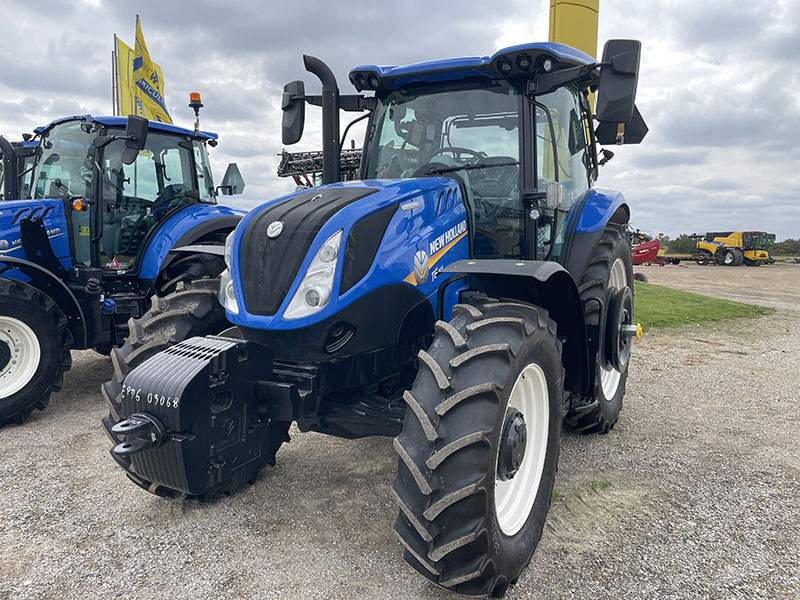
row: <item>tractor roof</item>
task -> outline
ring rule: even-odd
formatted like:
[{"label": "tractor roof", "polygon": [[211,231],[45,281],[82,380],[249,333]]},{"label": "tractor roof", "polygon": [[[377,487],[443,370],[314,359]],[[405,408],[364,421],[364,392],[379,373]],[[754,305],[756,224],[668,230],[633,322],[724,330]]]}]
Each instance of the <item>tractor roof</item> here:
[{"label": "tractor roof", "polygon": [[[127,117],[117,116],[95,117],[88,115],[77,115],[62,118],[55,120],[46,126],[36,128],[36,133],[43,133],[58,124],[73,120],[83,120],[97,122],[107,126],[116,126],[125,127],[127,123]],[[213,139],[217,139],[218,135],[215,133],[200,131],[197,135],[191,130],[156,121],[149,121],[149,129],[159,131],[193,137],[204,140]]]},{"label": "tractor roof", "polygon": [[[349,79],[357,89],[380,89],[385,90],[394,89],[409,83],[438,82],[456,80],[472,76],[481,76],[497,79],[505,79],[525,76],[529,76],[534,73],[553,72],[565,68],[596,64],[596,59],[572,47],[557,43],[531,43],[504,48],[490,56],[454,58],[422,62],[404,66],[361,65],[351,70]],[[549,69],[543,68],[547,59],[551,60]]]}]

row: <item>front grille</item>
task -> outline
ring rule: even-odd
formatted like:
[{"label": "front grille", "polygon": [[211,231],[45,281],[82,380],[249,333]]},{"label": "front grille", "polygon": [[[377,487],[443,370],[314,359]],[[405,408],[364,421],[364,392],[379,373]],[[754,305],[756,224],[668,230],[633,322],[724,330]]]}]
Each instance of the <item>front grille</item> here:
[{"label": "front grille", "polygon": [[[375,188],[315,188],[296,195],[283,201],[264,207],[248,224],[243,236],[239,258],[245,306],[248,312],[255,315],[275,315],[292,284],[313,240],[324,224],[337,212],[353,202],[375,193]],[[283,229],[276,238],[267,237],[267,229],[272,222],[283,222]]]}]

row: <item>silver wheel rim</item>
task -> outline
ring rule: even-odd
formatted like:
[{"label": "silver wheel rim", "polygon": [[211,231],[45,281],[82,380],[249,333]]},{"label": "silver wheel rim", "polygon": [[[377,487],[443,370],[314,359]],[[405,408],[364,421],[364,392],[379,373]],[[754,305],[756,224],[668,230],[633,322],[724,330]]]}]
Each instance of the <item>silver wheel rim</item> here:
[{"label": "silver wheel rim", "polygon": [[7,365],[0,370],[0,398],[6,398],[22,390],[31,380],[35,374],[41,360],[41,349],[35,333],[26,323],[14,318],[0,315],[0,343],[6,343],[10,351],[11,357]]},{"label": "silver wheel rim", "polygon": [[[617,392],[621,377],[621,372],[604,363],[601,367],[601,386],[605,400],[611,400]],[[625,265],[621,258],[617,258],[612,265],[609,276],[608,287],[608,291],[616,291],[628,286],[627,275]]]},{"label": "silver wheel rim", "polygon": [[495,511],[500,529],[506,536],[513,536],[521,530],[529,516],[537,495],[543,472],[547,448],[549,425],[549,396],[546,378],[540,366],[532,363],[523,370],[514,384],[508,405],[523,414],[527,429],[527,443],[522,463],[513,478],[505,481],[496,478],[495,485]]}]

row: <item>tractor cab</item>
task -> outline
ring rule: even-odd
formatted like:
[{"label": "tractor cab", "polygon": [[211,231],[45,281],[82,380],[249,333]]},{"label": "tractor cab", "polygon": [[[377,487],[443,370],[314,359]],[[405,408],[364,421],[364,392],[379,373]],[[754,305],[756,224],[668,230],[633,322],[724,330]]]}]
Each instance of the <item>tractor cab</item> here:
[{"label": "tractor cab", "polygon": [[[39,143],[30,181],[32,199],[62,199],[66,206],[68,233],[74,253],[74,264],[96,267],[121,274],[136,270],[138,257],[153,232],[172,214],[190,205],[201,203],[216,203],[217,191],[214,185],[207,150],[207,145],[216,146],[217,134],[190,130],[137,118],[80,116],[62,119],[38,129]],[[243,183],[228,186],[226,191],[242,192]]]},{"label": "tractor cab", "polygon": [[[458,181],[467,210],[472,258],[550,260],[566,264],[571,235],[588,192],[597,178],[598,168],[614,155],[608,150],[598,151],[598,144],[640,143],[648,129],[634,104],[638,69],[639,43],[631,40],[613,40],[606,47],[602,63],[571,47],[553,43],[530,44],[504,49],[492,56],[441,60],[400,67],[358,66],[348,76],[357,91],[375,92],[373,96],[340,96],[328,68],[314,57],[306,57],[306,68],[323,80],[322,96],[305,96],[303,81],[292,82],[284,88],[284,144],[296,143],[303,131],[303,103],[323,105],[323,114],[336,114],[338,109],[370,112],[360,169],[360,179],[371,180],[447,177]],[[323,149],[323,160],[331,154],[331,164],[340,154],[338,124],[331,124],[323,136],[331,147]],[[328,180],[323,170],[323,184],[343,180],[341,164],[330,165]],[[443,197],[436,213],[445,213],[457,200]],[[598,111],[593,115],[589,97],[598,91]],[[325,102],[333,105],[326,113]]]},{"label": "tractor cab", "polygon": [[[29,138],[18,142],[7,142],[4,138],[0,143],[0,201],[30,198],[31,180],[34,163],[39,143],[32,141],[32,136],[25,136]],[[13,172],[16,176],[16,182],[7,182],[6,172]],[[3,147],[7,147],[8,160],[14,162],[6,168],[6,159]]]}]

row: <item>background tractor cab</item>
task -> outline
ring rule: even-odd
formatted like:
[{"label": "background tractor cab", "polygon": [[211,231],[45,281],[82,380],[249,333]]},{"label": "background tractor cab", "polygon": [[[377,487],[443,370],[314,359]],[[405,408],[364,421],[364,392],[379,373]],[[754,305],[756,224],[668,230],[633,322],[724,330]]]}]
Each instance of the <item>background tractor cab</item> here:
[{"label": "background tractor cab", "polygon": [[[0,361],[0,426],[10,421],[21,422],[33,408],[43,408],[52,390],[58,388],[62,370],[68,368],[69,348],[94,348],[104,353],[122,344],[128,332],[128,319],[139,317],[151,308],[151,296],[165,297],[197,279],[217,276],[222,269],[222,247],[226,235],[235,227],[244,212],[216,205],[217,193],[241,193],[245,185],[234,164],[230,166],[219,189],[214,184],[206,147],[217,145],[217,134],[186,129],[137,117],[93,117],[89,115],[61,118],[39,129],[24,144],[11,144],[1,137],[4,200],[0,204],[0,303],[6,315],[15,314],[5,337],[0,334],[0,356],[7,347],[32,362]],[[43,299],[39,308],[49,316],[25,312],[33,297]],[[47,336],[61,341],[45,353],[40,343]],[[217,327],[211,318],[208,326]]]},{"label": "background tractor cab", "polygon": [[[33,140],[33,135],[26,134],[22,142],[9,142],[0,135],[0,201],[17,199],[30,197],[31,181],[34,162],[39,143]],[[12,171],[17,174],[16,181],[7,182],[5,174]],[[10,165],[6,169],[6,156],[11,162],[16,158],[14,165]]]}]

